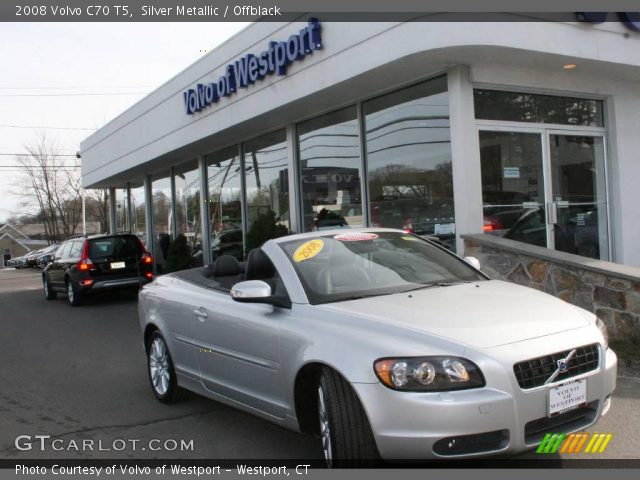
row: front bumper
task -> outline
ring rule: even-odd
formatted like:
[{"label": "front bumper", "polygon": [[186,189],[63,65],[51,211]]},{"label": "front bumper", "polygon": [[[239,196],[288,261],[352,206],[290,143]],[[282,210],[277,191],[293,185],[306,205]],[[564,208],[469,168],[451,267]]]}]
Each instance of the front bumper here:
[{"label": "front bumper", "polygon": [[[486,375],[487,368],[481,367],[487,378],[487,386],[483,388],[448,392],[423,393],[394,391],[380,384],[352,384],[365,407],[381,457],[388,459],[408,459],[477,457],[499,453],[515,454],[539,445],[543,435],[539,431],[565,433],[584,429],[595,423],[609,408],[610,397],[616,386],[617,360],[615,353],[608,349],[601,353],[601,361],[598,369],[565,381],[529,390],[520,389],[512,372],[504,368],[494,368],[490,375]],[[587,377],[587,407],[549,419],[547,413],[549,387]]]}]

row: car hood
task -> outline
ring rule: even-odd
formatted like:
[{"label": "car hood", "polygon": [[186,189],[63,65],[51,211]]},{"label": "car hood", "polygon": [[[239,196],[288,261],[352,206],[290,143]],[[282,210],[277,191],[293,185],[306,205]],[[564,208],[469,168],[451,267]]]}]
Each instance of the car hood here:
[{"label": "car hood", "polygon": [[552,296],[536,290],[510,283],[494,280],[439,287],[433,287],[408,293],[388,295],[321,305],[321,308],[336,314],[353,315],[400,328],[438,336],[475,348],[489,348],[588,326],[591,314]]}]

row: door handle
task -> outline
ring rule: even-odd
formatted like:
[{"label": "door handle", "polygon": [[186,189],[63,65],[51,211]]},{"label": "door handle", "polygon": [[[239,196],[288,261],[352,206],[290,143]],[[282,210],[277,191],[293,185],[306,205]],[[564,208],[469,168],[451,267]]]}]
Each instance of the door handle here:
[{"label": "door handle", "polygon": [[558,223],[557,206],[557,202],[548,202],[547,205],[547,223],[551,225],[554,225]]},{"label": "door handle", "polygon": [[203,307],[199,307],[199,308],[193,310],[194,315],[200,319],[202,321],[204,321],[204,319],[208,318],[208,315],[206,311]]}]

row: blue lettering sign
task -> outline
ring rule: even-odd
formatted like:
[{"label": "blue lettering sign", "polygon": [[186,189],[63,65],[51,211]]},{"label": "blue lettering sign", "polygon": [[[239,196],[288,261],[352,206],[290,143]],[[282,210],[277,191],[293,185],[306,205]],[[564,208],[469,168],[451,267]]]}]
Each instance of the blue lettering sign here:
[{"label": "blue lettering sign", "polygon": [[623,13],[618,14],[623,23],[630,29],[640,32],[640,13]]},{"label": "blue lettering sign", "polygon": [[[626,27],[632,30],[640,32],[640,13],[621,12],[617,14],[619,18]],[[581,12],[576,14],[579,21],[595,24],[599,24],[607,21],[608,13],[604,12]]]},{"label": "blue lettering sign", "polygon": [[298,34],[291,35],[286,41],[276,42],[270,42],[266,50],[257,55],[249,54],[226,66],[224,73],[216,81],[205,84],[200,84],[183,92],[184,105],[186,114],[191,115],[217,102],[223,97],[227,97],[236,92],[238,88],[245,88],[271,74],[286,75],[288,65],[323,47],[320,22],[316,18],[311,18],[306,27],[300,30]]}]

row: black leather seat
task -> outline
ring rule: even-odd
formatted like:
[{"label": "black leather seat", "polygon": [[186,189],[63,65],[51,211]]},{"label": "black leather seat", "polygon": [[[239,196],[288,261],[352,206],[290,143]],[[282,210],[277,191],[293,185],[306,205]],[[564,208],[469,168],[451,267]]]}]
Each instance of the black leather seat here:
[{"label": "black leather seat", "polygon": [[263,250],[259,248],[257,248],[250,251],[247,260],[245,270],[245,280],[262,280],[269,284],[273,292],[276,281],[276,270],[272,262]]},{"label": "black leather seat", "polygon": [[222,288],[229,290],[238,282],[242,281],[241,267],[239,261],[234,257],[230,255],[222,255],[216,259],[213,266],[213,278],[219,283]]}]

